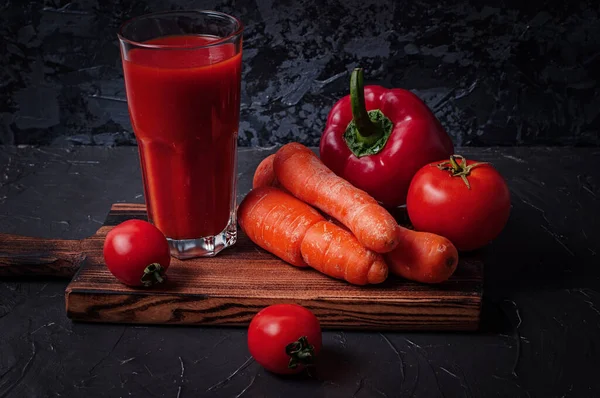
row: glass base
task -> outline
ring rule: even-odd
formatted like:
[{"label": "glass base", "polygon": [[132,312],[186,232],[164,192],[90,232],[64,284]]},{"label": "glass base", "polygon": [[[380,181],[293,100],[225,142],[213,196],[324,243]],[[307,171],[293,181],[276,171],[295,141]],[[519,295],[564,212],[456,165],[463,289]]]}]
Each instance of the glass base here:
[{"label": "glass base", "polygon": [[187,239],[179,240],[167,238],[170,248],[170,252],[172,256],[181,260],[200,257],[213,257],[224,249],[235,244],[237,240],[237,231],[236,220],[235,216],[230,218],[229,222],[225,229],[217,235],[194,239]]}]

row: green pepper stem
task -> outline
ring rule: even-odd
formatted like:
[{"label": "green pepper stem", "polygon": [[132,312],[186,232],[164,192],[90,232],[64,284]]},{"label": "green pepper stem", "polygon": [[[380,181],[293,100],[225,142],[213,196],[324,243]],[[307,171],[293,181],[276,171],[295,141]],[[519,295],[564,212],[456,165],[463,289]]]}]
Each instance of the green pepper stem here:
[{"label": "green pepper stem", "polygon": [[350,83],[350,94],[351,106],[353,117],[357,130],[357,139],[363,142],[367,145],[372,145],[384,135],[384,132],[381,127],[371,121],[365,104],[363,74],[363,68],[355,68],[351,74]]}]

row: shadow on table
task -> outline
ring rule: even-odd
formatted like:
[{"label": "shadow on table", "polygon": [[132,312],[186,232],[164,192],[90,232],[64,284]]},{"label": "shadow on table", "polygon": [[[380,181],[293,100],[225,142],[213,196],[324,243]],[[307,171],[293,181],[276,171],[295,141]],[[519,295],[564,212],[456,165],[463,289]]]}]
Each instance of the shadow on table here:
[{"label": "shadow on table", "polygon": [[[513,207],[511,219],[497,241],[481,251],[485,266],[484,273],[484,284],[486,294],[492,297],[501,297],[508,293],[515,292],[546,291],[557,289],[584,288],[596,283],[594,279],[600,275],[600,267],[594,265],[595,247],[587,247],[580,236],[584,227],[573,224],[564,225],[559,228],[550,224],[542,213],[531,212],[531,208],[518,201]],[[600,241],[600,235],[596,229],[591,229],[586,235],[591,243]]]},{"label": "shadow on table", "polygon": [[504,333],[512,334],[521,322],[519,309],[515,300],[521,304],[523,297],[544,301],[548,293],[589,288],[598,289],[598,277],[600,273],[595,252],[600,241],[599,229],[593,227],[594,221],[586,215],[579,215],[574,211],[576,204],[572,208],[566,209],[563,217],[556,217],[562,209],[556,209],[557,213],[552,217],[517,197],[513,197],[513,206],[510,220],[502,233],[494,243],[476,253],[484,260],[484,297],[482,310],[480,332]]},{"label": "shadow on table", "polygon": [[357,374],[360,370],[359,361],[352,354],[351,350],[330,346],[324,345],[318,357],[318,359],[314,367],[310,367],[297,374],[284,375],[280,375],[273,373],[268,373],[273,377],[286,383],[297,384],[297,388],[306,388],[307,385],[316,385],[323,386],[327,385],[338,386],[342,385],[348,379],[348,375]]},{"label": "shadow on table", "polygon": [[358,370],[358,366],[351,350],[347,350],[333,346],[332,347],[324,346],[319,356],[319,360],[315,370],[315,375],[317,379],[334,384],[339,383],[344,379],[346,379],[348,374],[355,374]]}]

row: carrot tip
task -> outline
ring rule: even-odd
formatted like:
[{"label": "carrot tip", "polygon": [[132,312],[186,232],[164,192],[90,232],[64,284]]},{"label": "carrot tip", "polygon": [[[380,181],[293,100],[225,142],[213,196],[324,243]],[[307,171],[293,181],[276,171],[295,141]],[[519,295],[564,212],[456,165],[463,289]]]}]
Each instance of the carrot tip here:
[{"label": "carrot tip", "polygon": [[387,264],[382,260],[376,260],[372,265],[368,273],[367,280],[369,284],[376,284],[384,282],[387,278],[389,270]]}]

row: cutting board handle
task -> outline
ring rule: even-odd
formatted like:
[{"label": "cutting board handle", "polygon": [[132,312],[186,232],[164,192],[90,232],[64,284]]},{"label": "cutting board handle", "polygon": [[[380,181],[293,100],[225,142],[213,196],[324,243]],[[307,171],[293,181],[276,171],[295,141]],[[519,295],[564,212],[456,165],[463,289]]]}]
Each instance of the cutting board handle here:
[{"label": "cutting board handle", "polygon": [[46,276],[72,278],[85,259],[85,255],[82,251],[82,241],[74,240],[45,239],[25,236],[6,234],[0,234],[0,278],[7,277],[31,277]]}]

